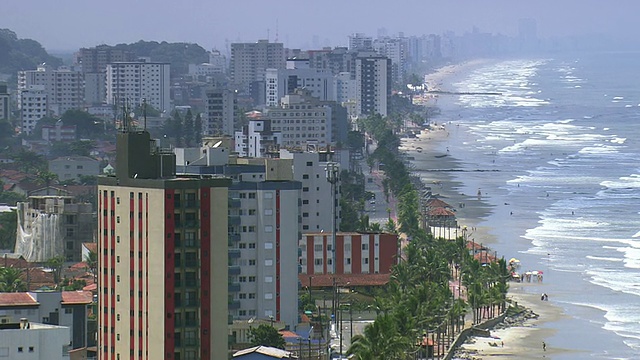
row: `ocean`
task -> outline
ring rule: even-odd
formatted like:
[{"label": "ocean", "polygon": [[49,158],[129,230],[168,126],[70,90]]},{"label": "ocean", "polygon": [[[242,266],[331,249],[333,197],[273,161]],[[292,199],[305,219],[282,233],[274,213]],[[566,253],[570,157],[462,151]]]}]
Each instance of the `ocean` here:
[{"label": "ocean", "polygon": [[[522,270],[538,270],[544,273],[544,282],[538,287],[527,287],[532,291],[548,293],[550,303],[562,307],[567,317],[543,325],[557,330],[547,341],[548,346],[581,351],[553,357],[556,359],[640,359],[640,65],[640,53],[594,53],[487,62],[448,79],[442,88],[460,92],[498,92],[502,95],[443,95],[437,100],[442,114],[431,120],[444,125],[450,135],[436,146],[458,162],[459,171],[450,174],[459,185],[455,190],[465,199],[466,207],[490,204],[490,214],[477,225],[489,227],[497,242],[490,246],[507,258],[515,257],[521,260]],[[428,170],[417,167],[416,172]]]}]

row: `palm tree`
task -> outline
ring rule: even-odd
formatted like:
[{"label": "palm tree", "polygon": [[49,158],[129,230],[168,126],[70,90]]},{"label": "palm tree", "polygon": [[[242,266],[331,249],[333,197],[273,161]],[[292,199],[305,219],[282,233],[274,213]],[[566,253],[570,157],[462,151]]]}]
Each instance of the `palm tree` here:
[{"label": "palm tree", "polygon": [[27,291],[27,287],[21,278],[22,272],[21,270],[16,268],[10,267],[4,267],[0,269],[0,292],[16,292]]},{"label": "palm tree", "polygon": [[365,327],[363,335],[357,335],[352,338],[351,345],[346,353],[353,356],[353,358],[359,360],[397,360],[404,359],[406,355],[406,351],[410,348],[412,344],[408,337],[402,336],[398,333],[396,323],[390,315],[381,315],[373,323]]},{"label": "palm tree", "polygon": [[84,260],[87,264],[91,273],[92,273],[94,279],[94,283],[98,280],[96,279],[97,275],[97,270],[98,262],[97,253],[93,251],[89,251],[89,253],[85,256]]}]

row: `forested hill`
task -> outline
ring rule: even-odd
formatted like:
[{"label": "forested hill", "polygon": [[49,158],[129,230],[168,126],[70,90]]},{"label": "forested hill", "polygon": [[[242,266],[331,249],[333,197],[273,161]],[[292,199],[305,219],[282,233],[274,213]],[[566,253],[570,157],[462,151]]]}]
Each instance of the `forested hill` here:
[{"label": "forested hill", "polygon": [[188,64],[195,64],[209,62],[207,51],[198,44],[181,42],[177,43],[160,42],[152,41],[141,41],[130,44],[119,44],[114,46],[117,48],[127,50],[139,57],[149,57],[152,61],[161,62],[166,62],[171,64],[171,72],[174,74],[183,74],[188,72]]},{"label": "forested hill", "polygon": [[19,39],[16,33],[8,29],[0,29],[0,73],[14,76],[18,71],[36,69],[39,64],[46,63],[56,67],[62,65],[62,60],[56,57],[49,55],[39,42],[31,39]]}]

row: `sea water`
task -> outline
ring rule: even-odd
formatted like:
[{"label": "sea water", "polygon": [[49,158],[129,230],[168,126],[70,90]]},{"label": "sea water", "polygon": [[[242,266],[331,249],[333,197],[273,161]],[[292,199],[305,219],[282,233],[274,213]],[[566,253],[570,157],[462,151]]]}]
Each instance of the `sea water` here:
[{"label": "sea water", "polygon": [[499,242],[491,246],[506,256],[520,258],[524,270],[544,271],[544,284],[526,289],[549,294],[550,302],[562,307],[568,318],[542,325],[558,331],[547,342],[548,346],[582,351],[578,354],[553,356],[558,359],[586,358],[603,359],[640,359],[640,65],[640,53],[597,53],[496,61],[458,75],[447,87],[458,92],[498,92],[502,95],[466,95],[440,99],[441,115],[433,120],[446,125],[449,136],[440,146],[448,149],[448,155],[458,160],[463,171],[451,173],[462,185],[458,190],[472,201],[479,192],[482,201],[491,205],[491,214],[478,225],[490,227]]}]

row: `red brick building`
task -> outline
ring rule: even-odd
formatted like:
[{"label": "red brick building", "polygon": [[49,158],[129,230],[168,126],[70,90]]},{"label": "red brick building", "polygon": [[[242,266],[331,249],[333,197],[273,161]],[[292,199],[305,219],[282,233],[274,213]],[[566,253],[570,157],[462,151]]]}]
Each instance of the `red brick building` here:
[{"label": "red brick building", "polygon": [[[388,274],[397,262],[399,250],[398,235],[383,233],[347,233],[337,232],[336,237],[336,247],[335,256],[336,260],[335,273],[339,275],[348,274]],[[309,233],[303,235],[300,245],[301,252],[300,256],[301,274],[313,275],[328,274],[333,273],[333,253],[331,249],[332,235],[328,233]]]}]

